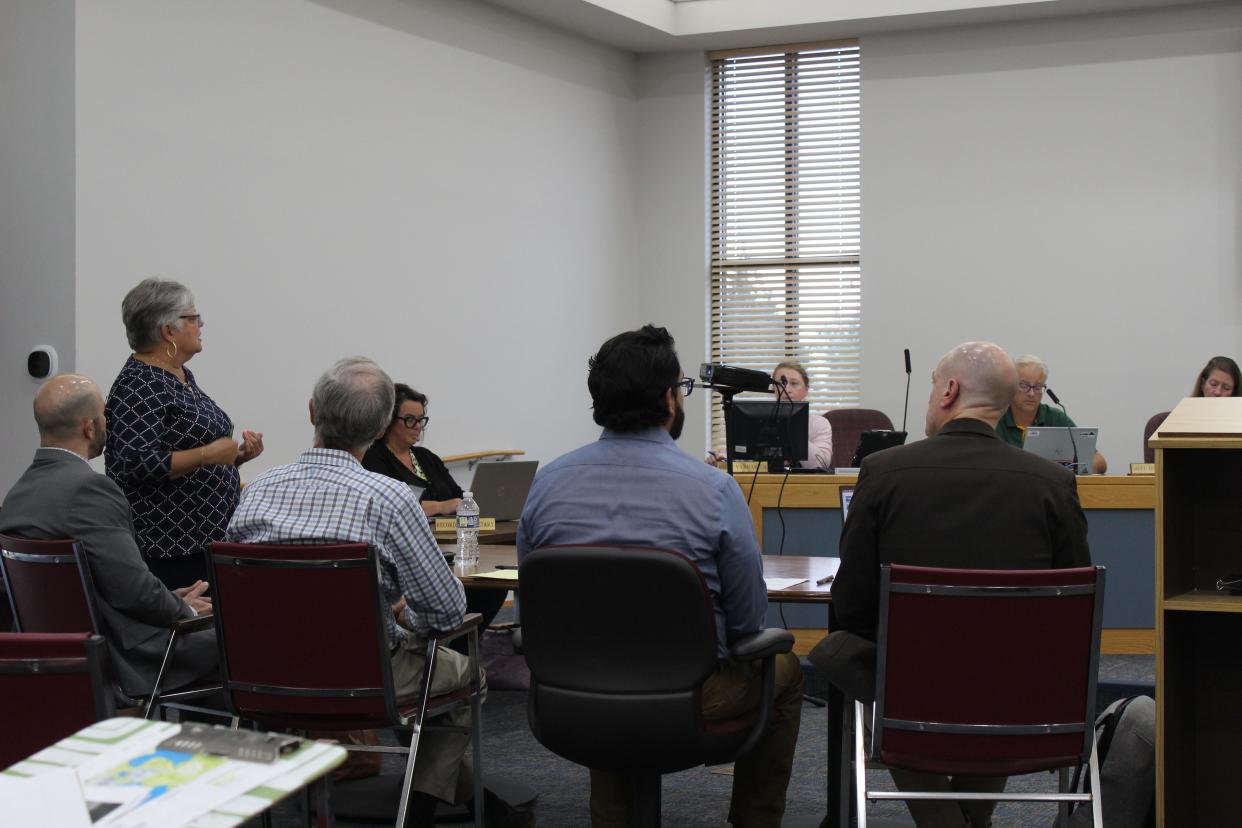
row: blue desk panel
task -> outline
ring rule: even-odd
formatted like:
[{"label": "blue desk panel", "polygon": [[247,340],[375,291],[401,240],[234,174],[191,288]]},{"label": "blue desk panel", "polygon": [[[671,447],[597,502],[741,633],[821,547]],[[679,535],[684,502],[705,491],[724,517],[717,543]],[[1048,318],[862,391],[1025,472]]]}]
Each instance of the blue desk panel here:
[{"label": "blue desk panel", "polygon": [[[1087,509],[1088,536],[1093,562],[1107,567],[1104,628],[1154,628],[1154,610],[1155,540],[1153,511],[1144,509]],[[840,510],[823,508],[764,508],[763,513],[763,555],[783,554],[837,557],[841,525]],[[784,622],[791,628],[825,628],[827,621],[827,609],[821,606],[785,604]],[[767,620],[769,626],[781,626],[780,608],[774,605],[769,608]]]}]

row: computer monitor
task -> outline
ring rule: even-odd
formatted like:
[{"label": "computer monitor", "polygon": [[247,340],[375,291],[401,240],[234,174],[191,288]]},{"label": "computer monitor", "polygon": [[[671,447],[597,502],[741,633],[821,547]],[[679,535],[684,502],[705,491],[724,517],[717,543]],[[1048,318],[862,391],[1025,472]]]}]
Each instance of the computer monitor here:
[{"label": "computer monitor", "polygon": [[809,405],[806,401],[794,402],[789,401],[733,400],[728,417],[728,441],[727,450],[730,460],[773,461],[777,464],[792,466],[808,458]]}]

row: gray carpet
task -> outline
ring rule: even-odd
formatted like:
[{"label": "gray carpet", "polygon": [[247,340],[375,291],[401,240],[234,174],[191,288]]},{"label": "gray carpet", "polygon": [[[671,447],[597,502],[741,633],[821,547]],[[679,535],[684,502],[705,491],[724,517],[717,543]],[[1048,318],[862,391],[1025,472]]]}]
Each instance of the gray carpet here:
[{"label": "gray carpet", "polygon": [[[550,828],[558,826],[577,828],[588,825],[588,772],[548,752],[533,739],[526,724],[525,692],[492,690],[484,708],[484,774],[502,774],[539,791],[535,810],[538,825]],[[787,795],[787,826],[816,825],[826,810],[826,714],[824,709],[805,703],[791,783]],[[669,826],[724,826],[732,778],[716,769],[699,768],[663,777],[663,823]],[[996,828],[1046,828],[1052,824],[1056,806],[1041,804],[1001,803],[995,817]],[[1154,682],[1154,658],[1147,656],[1108,656],[1102,659],[1100,674],[1101,682]],[[882,821],[873,825],[913,825],[903,804],[894,802],[872,804],[867,812]],[[1055,791],[1056,779],[1045,773],[1011,779],[1010,789]],[[304,823],[295,803],[284,803],[276,808],[274,822],[276,828],[291,828]],[[877,788],[892,787],[885,772],[871,772],[870,784]],[[341,819],[337,823],[345,828],[366,824]],[[396,772],[395,760],[387,759],[386,772]]]}]

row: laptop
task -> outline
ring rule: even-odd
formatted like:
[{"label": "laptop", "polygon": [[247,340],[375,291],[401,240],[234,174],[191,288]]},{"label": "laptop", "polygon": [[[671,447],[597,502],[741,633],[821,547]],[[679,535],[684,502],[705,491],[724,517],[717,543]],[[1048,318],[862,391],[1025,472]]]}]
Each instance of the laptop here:
[{"label": "laptop", "polygon": [[471,485],[472,494],[479,507],[481,516],[493,518],[498,521],[516,520],[520,517],[538,465],[538,461],[503,461],[482,463],[477,466]]},{"label": "laptop", "polygon": [[839,491],[842,522],[843,526],[848,515],[848,510],[854,494],[855,487],[851,486],[840,486]]},{"label": "laptop", "polygon": [[869,455],[882,450],[903,445],[907,436],[906,431],[878,430],[870,430],[861,432],[859,443],[851,462],[851,467],[860,467],[863,460]]},{"label": "laptop", "polygon": [[1041,427],[1026,428],[1023,449],[1068,468],[1073,468],[1076,454],[1078,463],[1075,473],[1081,475],[1089,473],[1096,448],[1098,429],[1078,427]]}]

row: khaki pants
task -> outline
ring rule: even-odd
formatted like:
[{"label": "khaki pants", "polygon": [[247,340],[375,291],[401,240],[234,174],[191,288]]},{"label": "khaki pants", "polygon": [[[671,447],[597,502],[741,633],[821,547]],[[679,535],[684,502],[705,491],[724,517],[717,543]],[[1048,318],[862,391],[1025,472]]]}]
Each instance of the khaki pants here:
[{"label": "khaki pants", "polygon": [[[774,710],[768,730],[751,751],[735,762],[729,821],[736,826],[763,828],[779,828],[785,805],[785,799],[800,722],[803,678],[798,657],[786,652],[775,657]],[[710,720],[734,718],[757,708],[760,692],[759,665],[727,661],[704,684],[701,697],[703,717]],[[591,769],[591,816],[593,828],[624,828],[632,823],[631,805],[634,788],[625,775]]]},{"label": "khaki pants", "polygon": [[[470,800],[473,796],[473,774],[471,760],[465,755],[470,743],[470,707],[468,702],[430,723],[452,725],[467,728],[465,732],[422,730],[412,785],[415,790],[454,804]],[[419,684],[425,663],[426,641],[411,633],[391,656],[392,673],[398,704],[408,704],[418,701]],[[430,693],[432,697],[462,689],[470,685],[469,657],[445,647],[438,647],[431,682]],[[484,678],[484,698],[486,689]]]}]

